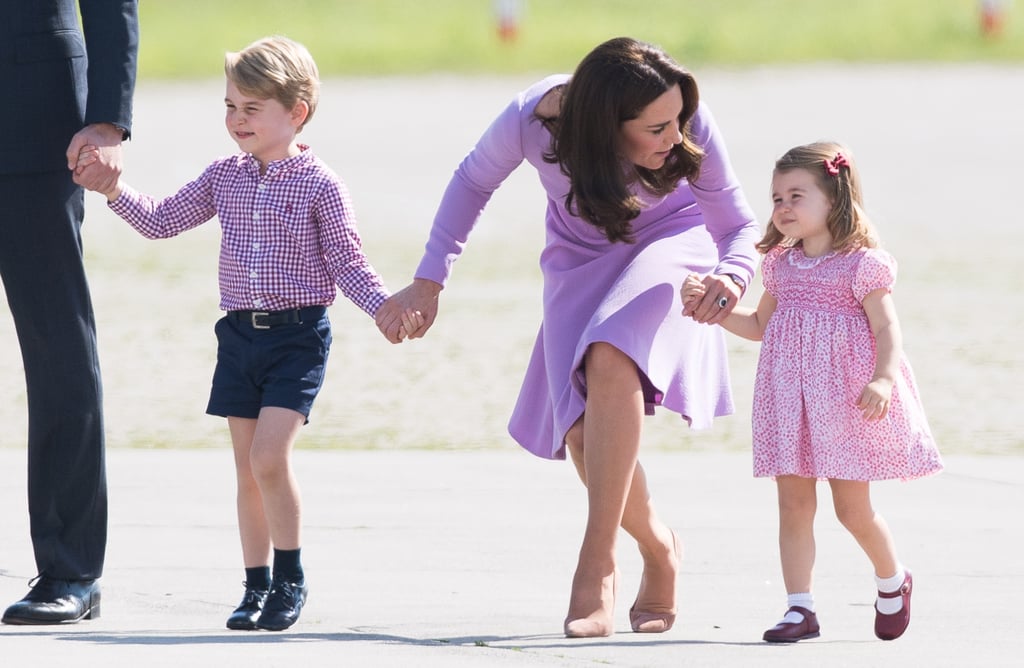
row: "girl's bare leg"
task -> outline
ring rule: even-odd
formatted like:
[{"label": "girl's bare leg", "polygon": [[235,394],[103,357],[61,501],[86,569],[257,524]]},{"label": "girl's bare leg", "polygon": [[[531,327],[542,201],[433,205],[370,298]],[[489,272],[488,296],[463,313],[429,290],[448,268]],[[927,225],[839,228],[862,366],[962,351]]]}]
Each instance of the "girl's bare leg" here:
[{"label": "girl's bare leg", "polygon": [[869,558],[874,568],[876,577],[885,578],[895,575],[899,565],[893,538],[885,520],[873,510],[870,498],[870,484],[864,481],[830,480],[835,510],[837,517],[844,527],[850,532]]},{"label": "girl's bare leg", "polygon": [[820,636],[816,617],[813,596],[811,591],[816,550],[815,540],[813,532],[817,501],[816,492],[817,478],[806,478],[793,475],[776,476],[779,514],[779,544],[782,572],[787,594],[787,611],[780,621],[763,633],[763,640],[773,643],[790,643]]},{"label": "girl's bare leg", "polygon": [[811,591],[816,548],[813,530],[814,517],[816,512],[816,479],[789,475],[777,477],[779,513],[779,542],[782,571],[787,594],[807,593]]},{"label": "girl's bare leg", "polygon": [[836,513],[840,521],[850,532],[869,558],[874,568],[878,594],[876,601],[875,635],[884,640],[893,640],[903,635],[910,621],[910,595],[912,587],[910,575],[899,562],[891,533],[884,519],[874,512],[870,498],[870,483],[865,481],[830,480]]}]

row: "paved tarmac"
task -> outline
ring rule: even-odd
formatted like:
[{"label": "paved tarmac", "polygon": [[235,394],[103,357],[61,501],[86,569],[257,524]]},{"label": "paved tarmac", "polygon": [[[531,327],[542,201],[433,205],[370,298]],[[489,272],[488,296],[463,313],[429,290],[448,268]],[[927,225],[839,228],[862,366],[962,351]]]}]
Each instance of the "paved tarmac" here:
[{"label": "paved tarmac", "polygon": [[[886,643],[872,637],[873,584],[869,562],[834,518],[826,485],[821,486],[815,591],[823,636],[791,646],[767,645],[759,637],[785,610],[778,563],[774,484],[752,478],[746,453],[655,453],[643,456],[660,511],[685,544],[677,626],[663,635],[639,635],[629,631],[627,614],[638,583],[641,563],[632,544],[625,535],[619,545],[622,578],[613,637],[592,640],[568,640],[560,633],[584,517],[584,491],[566,462],[544,462],[511,446],[505,451],[297,451],[295,460],[305,503],[304,559],[312,594],[298,624],[286,632],[230,632],[222,624],[240,596],[242,576],[233,502],[233,474],[229,450],[109,450],[110,533],[101,618],[63,627],[0,626],[2,665],[29,658],[40,667],[66,662],[94,666],[783,666],[1020,666],[1024,567],[1020,513],[1024,505],[1024,456],[949,456],[944,474],[919,481],[875,484],[875,503],[892,527],[902,558],[915,574],[914,618],[904,638]],[[25,511],[0,513],[0,603],[20,599],[34,573]],[[24,509],[23,476],[0,477],[0,508]],[[0,469],[10,472],[25,468],[24,451],[0,448]]]}]

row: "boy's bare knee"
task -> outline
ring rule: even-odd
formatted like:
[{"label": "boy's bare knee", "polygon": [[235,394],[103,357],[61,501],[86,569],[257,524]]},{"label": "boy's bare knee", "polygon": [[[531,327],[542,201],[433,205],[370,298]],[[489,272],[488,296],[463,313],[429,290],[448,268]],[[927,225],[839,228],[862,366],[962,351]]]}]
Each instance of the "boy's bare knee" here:
[{"label": "boy's bare knee", "polygon": [[254,449],[252,453],[250,461],[253,478],[259,483],[263,483],[273,480],[279,476],[285,475],[288,469],[288,464],[287,460],[283,460],[272,452],[261,451]]}]

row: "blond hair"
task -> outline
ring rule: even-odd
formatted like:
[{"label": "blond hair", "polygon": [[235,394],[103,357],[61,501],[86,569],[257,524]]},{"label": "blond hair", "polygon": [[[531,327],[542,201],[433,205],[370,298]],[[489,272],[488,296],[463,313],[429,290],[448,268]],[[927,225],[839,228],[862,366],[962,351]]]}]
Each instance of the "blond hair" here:
[{"label": "blond hair", "polygon": [[291,111],[299,102],[305,102],[308,107],[308,113],[299,131],[314,115],[319,96],[319,75],[317,66],[310,53],[303,45],[282,36],[271,36],[256,41],[239,52],[226,53],[224,67],[226,76],[244,94],[263,99],[274,99]]},{"label": "blond hair", "polygon": [[[793,147],[776,161],[773,174],[778,174],[802,168],[814,175],[817,184],[832,205],[826,223],[831,236],[833,250],[844,252],[864,247],[873,248],[879,246],[876,233],[864,209],[859,173],[851,152],[841,144],[829,140]],[[764,237],[756,246],[764,254],[779,244],[792,245],[788,239],[769,221]]]}]

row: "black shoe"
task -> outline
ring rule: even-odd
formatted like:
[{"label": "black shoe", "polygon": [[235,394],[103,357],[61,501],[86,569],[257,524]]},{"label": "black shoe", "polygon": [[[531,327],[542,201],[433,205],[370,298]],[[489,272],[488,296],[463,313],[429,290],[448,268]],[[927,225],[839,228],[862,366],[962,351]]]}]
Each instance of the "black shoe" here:
[{"label": "black shoe", "polygon": [[242,601],[227,619],[226,625],[228,629],[237,630],[253,630],[257,628],[256,623],[264,607],[269,593],[268,589],[256,589],[248,587],[247,583],[243,583],[246,587]]},{"label": "black shoe", "polygon": [[41,575],[30,583],[31,590],[24,598],[8,607],[3,616],[2,622],[7,624],[32,625],[75,623],[83,619],[95,619],[100,617],[100,588],[97,580],[58,580],[45,575]]},{"label": "black shoe", "polygon": [[299,583],[289,582],[281,578],[275,578],[273,584],[262,613],[256,623],[257,628],[266,630],[279,631],[289,628],[297,621],[308,595],[308,587],[304,581]]}]

